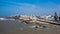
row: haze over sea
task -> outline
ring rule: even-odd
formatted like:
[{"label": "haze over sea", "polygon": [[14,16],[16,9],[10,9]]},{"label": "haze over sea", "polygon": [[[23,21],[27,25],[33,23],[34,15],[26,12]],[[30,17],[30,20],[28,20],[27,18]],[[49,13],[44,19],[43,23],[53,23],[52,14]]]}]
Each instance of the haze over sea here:
[{"label": "haze over sea", "polygon": [[59,14],[60,12],[60,0],[0,0],[0,17],[6,16],[17,15],[15,14],[26,15],[53,15],[55,11],[56,12]]}]

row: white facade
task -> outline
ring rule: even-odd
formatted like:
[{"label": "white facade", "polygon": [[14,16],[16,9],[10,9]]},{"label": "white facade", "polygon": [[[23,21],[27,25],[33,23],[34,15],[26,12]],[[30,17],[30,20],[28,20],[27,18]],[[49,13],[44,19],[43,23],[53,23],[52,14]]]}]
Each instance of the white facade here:
[{"label": "white facade", "polygon": [[51,15],[46,16],[46,20],[47,19],[51,18]]},{"label": "white facade", "polygon": [[30,16],[24,15],[19,15],[22,17],[28,17]]},{"label": "white facade", "polygon": [[49,16],[46,16],[46,20],[54,20],[54,17],[50,16],[52,15],[47,15]]},{"label": "white facade", "polygon": [[42,19],[43,17],[43,20],[55,20],[53,19],[55,18],[50,15],[46,16],[45,14],[45,16],[41,16]]},{"label": "white facade", "polygon": [[31,16],[30,19],[35,20],[39,19],[38,18],[34,16]]}]

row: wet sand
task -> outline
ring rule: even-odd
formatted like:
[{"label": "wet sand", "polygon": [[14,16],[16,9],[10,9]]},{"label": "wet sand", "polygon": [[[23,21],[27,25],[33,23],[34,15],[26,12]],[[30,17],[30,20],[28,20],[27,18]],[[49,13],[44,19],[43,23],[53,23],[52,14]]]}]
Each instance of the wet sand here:
[{"label": "wet sand", "polygon": [[[26,25],[20,24],[20,22],[17,22],[17,21],[9,21],[7,20],[7,21],[2,21],[0,20],[0,34],[60,34],[60,26],[57,25],[48,24],[47,28],[28,28],[26,27]],[[23,28],[23,26],[27,28]],[[23,25],[23,26],[22,25]],[[47,29],[48,28],[48,29]]]}]

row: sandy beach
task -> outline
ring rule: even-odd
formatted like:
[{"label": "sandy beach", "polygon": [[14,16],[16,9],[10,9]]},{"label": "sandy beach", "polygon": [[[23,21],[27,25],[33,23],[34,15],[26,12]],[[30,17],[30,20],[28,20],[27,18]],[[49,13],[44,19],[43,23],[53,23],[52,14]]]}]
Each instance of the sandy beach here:
[{"label": "sandy beach", "polygon": [[60,26],[51,24],[48,24],[47,28],[28,28],[27,25],[21,24],[20,22],[13,20],[14,21],[9,20],[11,21],[7,20],[0,20],[0,34],[60,34]]}]

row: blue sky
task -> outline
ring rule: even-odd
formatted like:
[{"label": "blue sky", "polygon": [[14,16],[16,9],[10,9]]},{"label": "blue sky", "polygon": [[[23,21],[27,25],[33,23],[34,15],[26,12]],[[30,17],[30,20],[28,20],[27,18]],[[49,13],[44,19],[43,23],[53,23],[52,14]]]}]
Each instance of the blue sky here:
[{"label": "blue sky", "polygon": [[56,12],[59,14],[60,12],[60,0],[0,0],[0,16],[9,16],[17,14],[24,15],[51,15],[49,14],[53,15],[55,11]]}]

